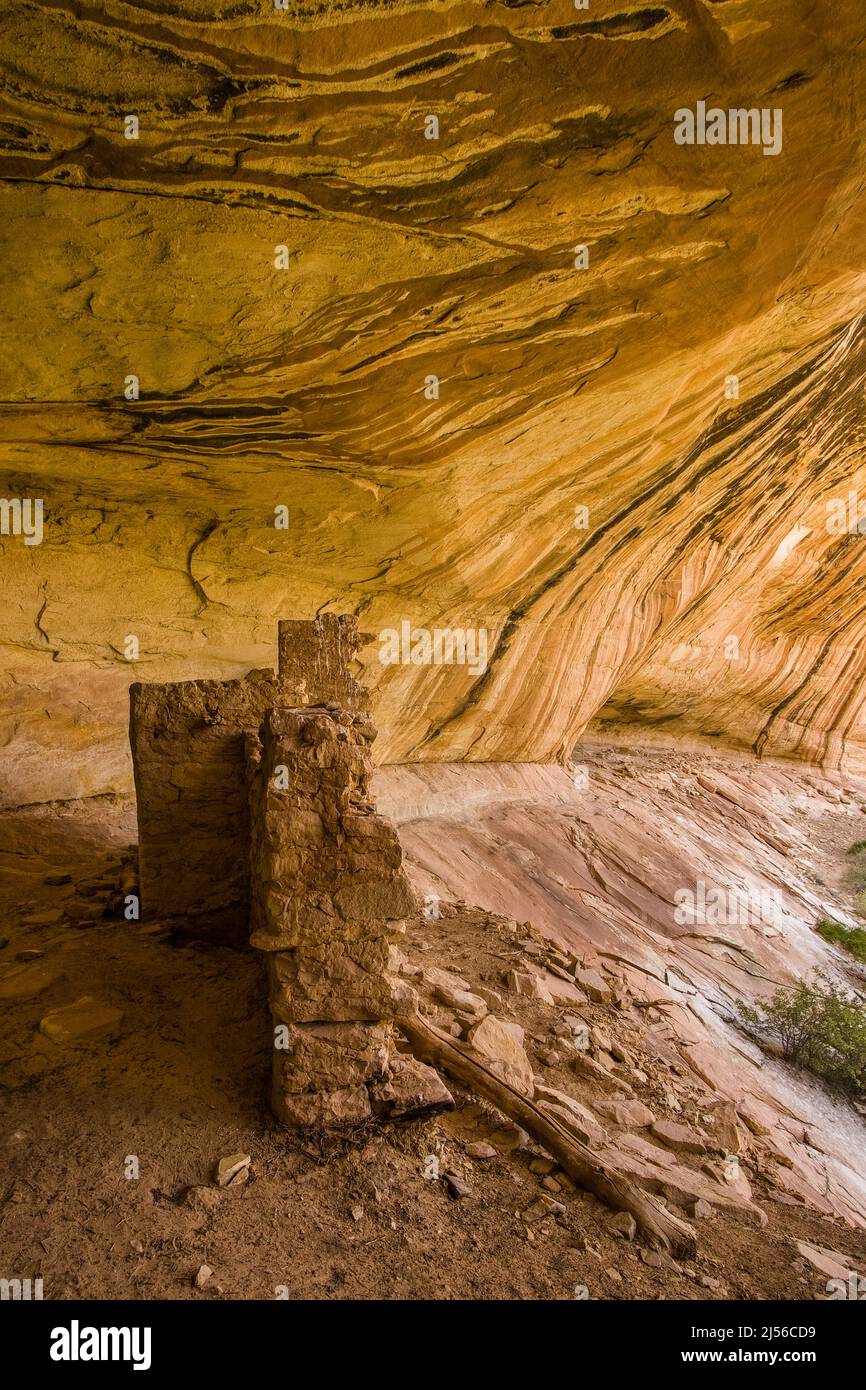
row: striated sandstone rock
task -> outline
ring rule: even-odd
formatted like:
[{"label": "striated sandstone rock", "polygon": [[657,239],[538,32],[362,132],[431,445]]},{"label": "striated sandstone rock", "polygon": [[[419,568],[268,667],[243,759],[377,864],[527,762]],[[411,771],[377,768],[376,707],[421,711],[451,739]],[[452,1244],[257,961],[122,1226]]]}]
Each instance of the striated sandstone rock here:
[{"label": "striated sandstone rock", "polygon": [[[383,735],[380,761],[567,759],[581,730],[705,742],[863,769],[865,761],[861,592],[866,566],[859,515],[864,327],[860,3],[818,0],[804,25],[800,0],[780,0],[768,25],[761,0],[622,13],[613,0],[559,25],[538,5],[436,7],[243,13],[216,2],[204,21],[173,3],[137,10],[110,0],[96,12],[18,7],[0,53],[15,111],[0,133],[4,249],[16,289],[0,365],[0,424],[15,467],[8,489],[46,494],[44,546],[2,537],[6,601],[3,796],[11,803],[130,787],[124,737],[127,631],[138,635],[147,678],[236,677],[273,660],[272,614],[341,605],[363,612],[366,627],[474,623],[490,634],[486,664],[385,664],[375,643],[362,655]],[[821,950],[796,929],[773,951],[752,933],[678,932],[660,907],[704,853],[679,822],[672,845],[638,827],[631,871],[623,872],[602,815],[582,826],[534,901],[619,952],[632,948],[649,993],[685,978],[658,968],[676,950],[703,992],[691,1012],[665,995],[695,1077],[735,1101],[757,1064],[720,1043],[695,1011],[779,964],[795,971]],[[246,910],[246,857],[225,830],[247,814],[236,788],[242,733],[261,719],[258,695],[248,688],[250,723],[204,724],[165,792],[164,873],[145,867],[155,907],[216,920]],[[784,110],[785,151],[769,160],[758,149],[675,146],[670,113],[710,91],[723,106],[764,100]],[[294,914],[275,890],[267,908],[292,935],[327,933],[332,918],[318,902]],[[746,862],[752,808],[722,776],[700,788],[740,823]],[[303,872],[298,848],[326,841],[314,816],[282,850],[280,877]],[[334,911],[344,923],[375,909],[375,891],[360,882]],[[143,124],[140,142],[124,141],[119,113],[134,103]],[[275,237],[287,237],[293,269],[283,281],[272,262]],[[419,113],[440,111],[441,140],[424,141]],[[292,516],[291,544],[273,528],[274,507],[285,503]],[[141,373],[141,399],[123,399],[126,372]],[[590,247],[589,272],[574,273],[576,240]],[[502,873],[496,891],[525,895],[526,883]],[[723,399],[729,372],[740,376],[740,400]],[[444,388],[432,401],[421,388],[432,370]],[[795,842],[766,831],[774,854]],[[289,704],[324,697],[307,685]],[[841,498],[845,524],[827,525]]]},{"label": "striated sandstone rock", "polygon": [[[826,832],[844,845],[861,836],[859,813],[834,811],[822,792],[829,779],[815,774],[811,791],[794,767],[727,756],[592,747],[581,750],[590,774],[589,789],[578,790],[563,770],[542,767],[466,766],[460,769],[423,765],[378,770],[373,783],[378,805],[397,821],[414,881],[421,893],[433,882],[453,899],[473,894],[482,908],[521,920],[530,901],[536,930],[581,960],[600,960],[623,974],[636,1008],[623,1021],[629,1032],[640,1031],[625,1078],[569,1060],[575,1094],[603,1120],[628,1130],[677,1113],[698,1116],[710,1150],[735,1156],[737,1150],[711,1122],[734,1104],[754,1165],[791,1199],[861,1225],[866,1221],[862,1120],[852,1108],[757,1050],[732,1019],[733,1003],[766,995],[770,981],[793,982],[821,969],[844,984],[836,954],[814,930],[816,916],[842,913],[844,896],[816,882],[816,873],[829,884],[839,852],[820,848]],[[709,884],[743,884],[771,889],[781,905],[782,937],[766,938],[752,924],[675,921],[675,892],[702,879]],[[615,1116],[627,1091],[640,1087],[641,1104],[658,1075],[653,1058],[669,1075],[645,1114]],[[624,1034],[618,1014],[595,1005],[582,1011],[593,1025]],[[721,801],[697,782],[726,776],[733,798]],[[664,983],[671,967],[699,992],[687,998]],[[648,1025],[645,1002],[664,999],[667,1022]],[[768,835],[798,843],[797,855],[782,857],[769,844]],[[787,1153],[794,1169],[764,1161],[768,1151]],[[580,1028],[579,1014],[563,1013],[558,1029]],[[802,1140],[818,1130],[824,1155]],[[713,1172],[716,1184],[731,1192],[721,1166]],[[495,873],[479,876],[477,862],[495,864]]]},{"label": "striated sandstone rock", "polygon": [[438,986],[434,991],[434,997],[446,1006],[457,1011],[460,1016],[474,1022],[484,1017],[488,1010],[485,1001],[479,996],[468,991],[454,990],[446,986]]},{"label": "striated sandstone rock", "polygon": [[[0,363],[0,426],[13,456],[15,491],[46,498],[45,541],[37,548],[3,536],[6,608],[3,796],[22,802],[130,786],[125,746],[126,634],[137,634],[147,679],[235,676],[272,661],[272,614],[361,607],[368,630],[469,626],[489,632],[486,666],[384,664],[375,645],[363,655],[386,760],[528,760],[565,758],[586,725],[724,742],[772,753],[864,765],[863,646],[858,598],[866,568],[858,511],[834,532],[828,508],[864,491],[860,443],[865,335],[862,0],[791,0],[754,0],[636,8],[595,0],[591,14],[518,4],[299,6],[105,4],[87,9],[18,5],[0,36],[0,64],[13,107],[0,135],[3,256],[14,291]],[[785,142],[777,158],[749,145],[677,145],[674,112],[709,96],[718,106],[781,109]],[[140,139],[124,139],[124,112],[139,118]],[[425,139],[425,113],[438,113],[439,139]],[[140,377],[139,400],[123,397],[127,374]],[[289,530],[274,530],[274,506],[288,509]],[[740,399],[725,399],[725,379],[737,375]]]}]

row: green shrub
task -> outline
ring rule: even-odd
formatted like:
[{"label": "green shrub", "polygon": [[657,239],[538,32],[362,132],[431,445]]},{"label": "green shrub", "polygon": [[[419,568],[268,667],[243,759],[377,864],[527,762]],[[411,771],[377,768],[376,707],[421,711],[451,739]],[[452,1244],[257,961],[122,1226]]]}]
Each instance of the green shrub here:
[{"label": "green shrub", "polygon": [[849,847],[847,853],[851,861],[848,867],[847,878],[854,891],[858,891],[858,910],[866,916],[866,898],[863,891],[866,887],[866,841],[861,841],[856,842]]},{"label": "green shrub", "polygon": [[849,928],[831,919],[825,919],[818,920],[816,928],[819,935],[829,943],[839,945],[860,961],[866,963],[866,930],[859,928]]},{"label": "green shrub", "polygon": [[792,1063],[810,1071],[843,1090],[860,1095],[866,1092],[866,1008],[824,976],[819,976],[815,983],[800,982],[794,989],[780,987],[769,1000],[761,1001],[754,1007],[741,1003],[739,1009],[742,1019],[758,1036],[778,1043],[785,1058]]}]

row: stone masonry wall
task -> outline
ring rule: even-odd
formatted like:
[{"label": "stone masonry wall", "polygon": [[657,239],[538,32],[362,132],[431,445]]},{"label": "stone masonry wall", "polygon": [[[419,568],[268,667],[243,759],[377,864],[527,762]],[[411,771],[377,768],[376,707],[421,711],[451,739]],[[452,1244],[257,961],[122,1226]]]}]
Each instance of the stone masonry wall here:
[{"label": "stone masonry wall", "polygon": [[141,892],[145,914],[172,918],[239,943],[250,933],[253,946],[268,952],[270,1005],[274,1023],[273,1109],[284,1124],[328,1129],[362,1121],[372,1112],[392,1118],[454,1104],[437,1073],[396,1048],[393,1021],[415,1011],[414,991],[390,968],[392,947],[417,904],[404,870],[396,829],[376,813],[369,799],[373,729],[366,693],[348,670],[361,641],[353,617],[326,614],[316,620],[279,623],[279,672],[257,671],[240,680],[134,685],[131,692],[130,732],[138,798]]},{"label": "stone masonry wall", "polygon": [[402,867],[402,855],[395,829],[377,814],[367,798],[374,730],[365,714],[322,708],[269,710],[258,737],[247,737],[251,846],[251,944],[269,953],[270,1000],[275,1032],[272,1105],[278,1118],[288,1125],[326,1127],[362,1122],[392,1075],[392,1020],[414,1010],[415,992],[389,969],[391,946],[404,930],[404,920],[418,905]]},{"label": "stone masonry wall", "polygon": [[147,915],[194,920],[196,928],[239,941],[246,938],[249,891],[249,826],[244,764],[244,735],[258,730],[268,708],[330,703],[352,712],[367,709],[367,693],[348,670],[361,642],[353,616],[325,614],[312,621],[280,621],[278,671],[255,671],[240,680],[134,684],[130,692],[130,736],[137,796],[142,907]]}]

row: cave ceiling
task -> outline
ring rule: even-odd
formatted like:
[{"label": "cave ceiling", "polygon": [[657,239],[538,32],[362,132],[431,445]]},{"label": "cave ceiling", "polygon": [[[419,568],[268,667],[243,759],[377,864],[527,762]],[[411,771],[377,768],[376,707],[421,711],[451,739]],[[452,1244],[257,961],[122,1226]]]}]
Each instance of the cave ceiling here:
[{"label": "cave ceiling", "polygon": [[[638,8],[619,0],[458,3],[133,3],[40,0],[6,5],[0,18],[0,222],[5,330],[0,345],[0,429],[5,497],[44,499],[42,543],[2,535],[2,795],[13,804],[128,789],[127,690],[130,681],[237,675],[274,662],[277,619],[348,610],[374,638],[361,655],[379,727],[378,760],[564,761],[580,736],[707,743],[862,770],[866,765],[866,541],[858,522],[866,513],[866,13],[860,0],[676,0]],[[380,634],[403,625],[486,633],[484,662],[383,664]],[[677,143],[676,112],[700,106],[779,113],[780,149],[760,143]]]}]

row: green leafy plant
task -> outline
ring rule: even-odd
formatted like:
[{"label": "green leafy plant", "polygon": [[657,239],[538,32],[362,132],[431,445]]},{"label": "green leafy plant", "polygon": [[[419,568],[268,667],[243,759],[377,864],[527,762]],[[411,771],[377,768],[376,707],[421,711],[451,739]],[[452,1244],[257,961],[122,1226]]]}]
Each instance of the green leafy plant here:
[{"label": "green leafy plant", "polygon": [[842,947],[858,960],[866,963],[866,930],[859,928],[849,928],[831,919],[822,918],[816,925],[816,930],[821,937],[829,943],[838,945]]},{"label": "green leafy plant", "polygon": [[856,904],[859,912],[866,916],[866,841],[860,840],[851,845],[847,851],[850,861],[848,868],[848,881],[857,894]]},{"label": "green leafy plant", "polygon": [[780,988],[767,1000],[761,1001],[755,1006],[739,1004],[740,1016],[748,1028],[758,1036],[778,1044],[786,1060],[817,1075],[846,1092],[862,1095],[866,1090],[866,1007],[824,976],[820,974],[812,984],[802,980],[795,988]]}]

